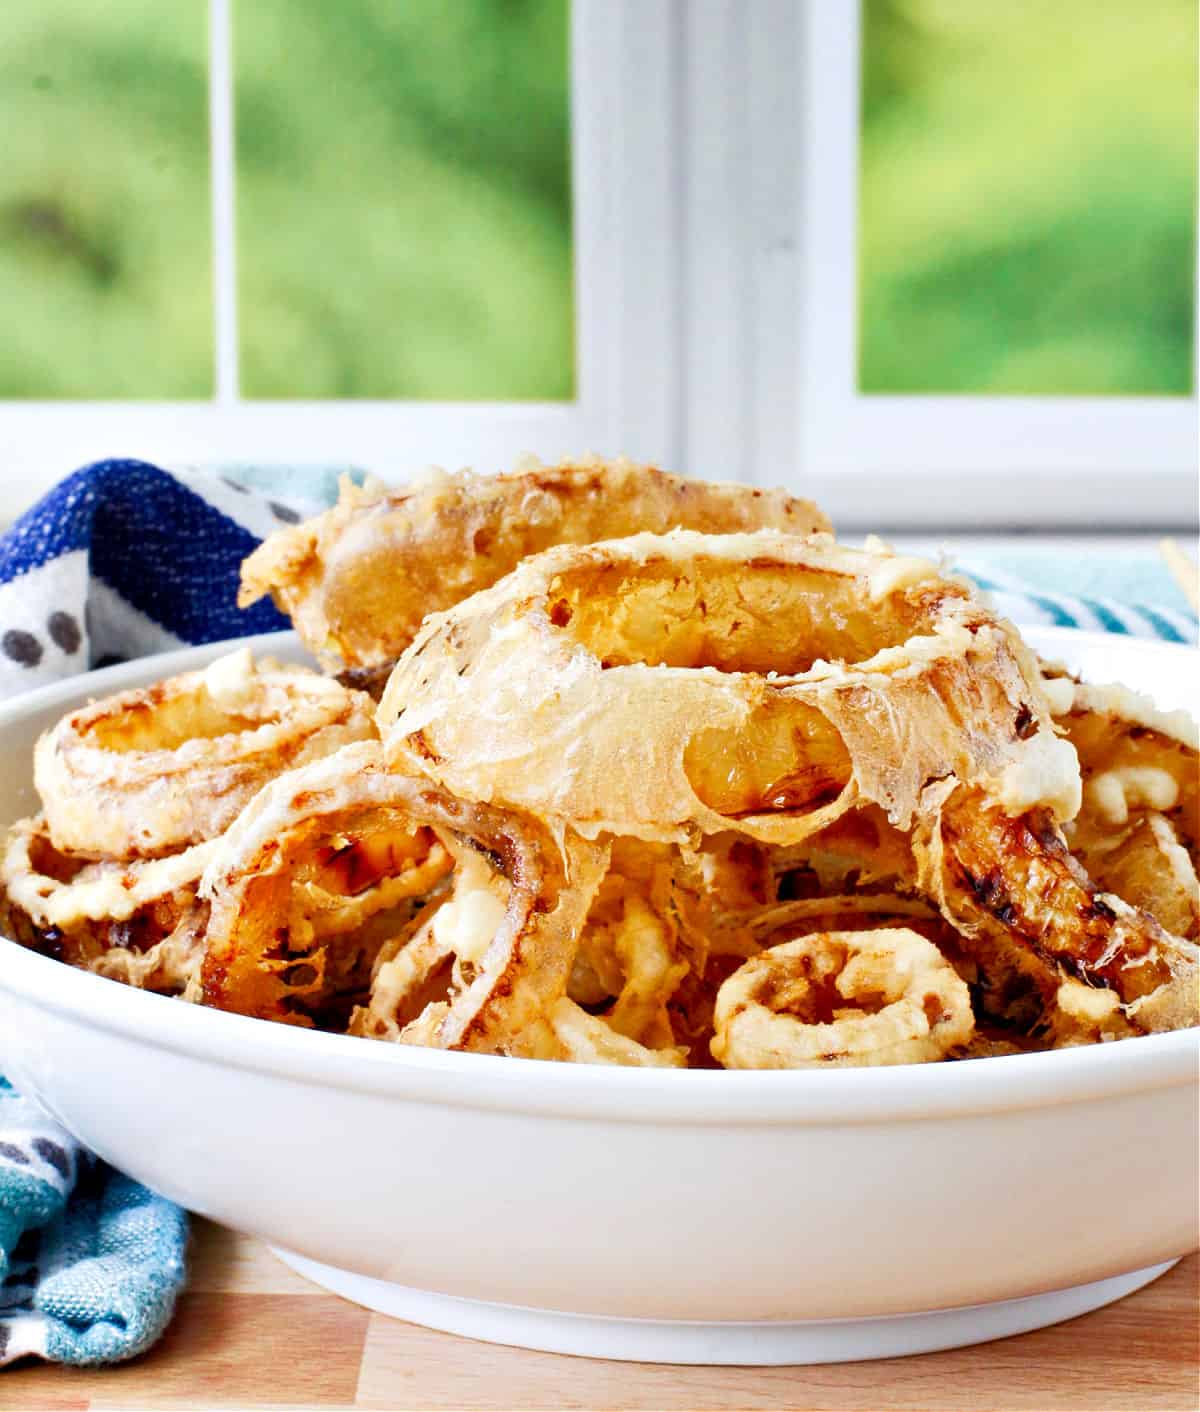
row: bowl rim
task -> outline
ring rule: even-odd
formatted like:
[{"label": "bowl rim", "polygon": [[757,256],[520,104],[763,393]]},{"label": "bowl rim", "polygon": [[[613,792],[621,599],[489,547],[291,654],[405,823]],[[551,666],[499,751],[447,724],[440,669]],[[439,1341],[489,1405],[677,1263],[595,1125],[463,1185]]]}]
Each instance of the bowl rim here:
[{"label": "bowl rim", "polygon": [[[434,1050],[311,1031],[186,1004],[64,966],[0,936],[0,1004],[6,995],[27,1008],[144,1048],[331,1089],[461,1107],[582,1118],[684,1125],[835,1125],[957,1117],[1092,1101],[1184,1085],[1200,1088],[1200,1027],[1062,1050],[938,1064],[820,1070],[754,1071],[648,1069],[564,1064]],[[193,668],[239,646],[304,660],[294,633],[285,631],[172,651],[49,684],[0,705],[0,730],[50,707]],[[1187,646],[1061,628],[1031,629],[1028,635],[1052,644],[1150,650],[1156,654],[1193,653]]]},{"label": "bowl rim", "polygon": [[78,1027],[214,1065],[267,1074],[320,1087],[470,1108],[679,1124],[841,1124],[969,1115],[1098,1100],[1189,1084],[1200,1089],[1200,1027],[1054,1051],[936,1064],[821,1070],[749,1071],[652,1069],[567,1064],[428,1049],[319,1032],[187,1004],[68,967],[0,937],[0,993]]}]

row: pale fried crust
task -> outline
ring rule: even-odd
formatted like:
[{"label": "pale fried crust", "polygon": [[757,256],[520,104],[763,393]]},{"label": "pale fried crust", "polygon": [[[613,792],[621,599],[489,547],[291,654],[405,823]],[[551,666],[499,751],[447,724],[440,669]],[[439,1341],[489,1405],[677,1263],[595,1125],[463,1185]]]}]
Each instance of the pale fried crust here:
[{"label": "pale fried crust", "polygon": [[773,947],[746,962],[720,986],[715,1005],[712,1053],[727,1068],[805,1068],[918,1063],[941,1059],[971,1041],[975,1026],[967,987],[933,943],[908,928],[894,927],[853,931],[820,931]]},{"label": "pale fried crust", "polygon": [[0,929],[20,944],[71,964],[142,988],[186,993],[198,970],[206,909],[195,901],[200,877],[215,844],[203,843],[166,857],[129,862],[93,861],[60,852],[50,841],[43,817],[20,820],[9,830],[0,860]]},{"label": "pale fried crust", "polygon": [[429,620],[390,679],[378,716],[389,761],[423,771],[463,798],[491,800],[566,819],[589,837],[606,832],[674,842],[729,829],[781,845],[807,839],[857,804],[876,803],[896,827],[909,828],[929,780],[980,783],[1013,810],[1044,802],[1067,818],[1079,804],[1075,752],[1055,735],[1034,666],[1015,632],[929,563],[845,549],[827,538],[775,534],[708,536],[680,531],[585,546],[561,546],[524,562],[500,584]]},{"label": "pale fried crust", "polygon": [[1200,938],[1200,885],[1196,882],[1200,855],[1200,745],[1196,722],[1184,711],[1161,712],[1149,699],[1121,685],[1094,685],[1076,681],[1058,666],[1042,666],[1055,721],[1078,751],[1083,787],[1081,809],[1064,829],[1072,852],[1100,888],[1153,915],[1168,932],[1193,940]]},{"label": "pale fried crust", "polygon": [[716,533],[771,528],[802,534],[831,528],[816,506],[776,490],[689,480],[625,460],[591,459],[482,478],[466,472],[383,493],[359,490],[346,480],[337,506],[304,524],[276,532],[243,563],[240,605],[247,606],[268,593],[291,618],[305,643],[330,671],[366,671],[351,683],[366,685],[372,670],[393,662],[410,642],[426,614],[446,608],[497,581],[525,557],[559,543],[586,543],[643,531],[661,532],[677,527]]},{"label": "pale fried crust", "polygon": [[289,865],[290,836],[297,830],[323,829],[343,846],[356,840],[360,823],[375,830],[386,819],[396,830],[430,831],[451,853],[465,849],[480,853],[506,882],[508,895],[504,913],[470,983],[446,1005],[430,1016],[421,1041],[436,1047],[522,1055],[539,1052],[538,1028],[550,1006],[564,993],[580,929],[607,862],[607,849],[512,812],[456,800],[426,780],[392,773],[384,769],[376,744],[363,742],[277,780],[260,794],[229,831],[205,873],[201,892],[212,902],[212,918],[203,970],[205,1000],[225,1008],[244,1008],[244,997],[256,995],[261,962],[275,958],[269,947],[288,949],[289,935],[255,926],[246,883]]},{"label": "pale fried crust", "polygon": [[305,668],[253,661],[245,648],[207,668],[89,703],[65,716],[39,739],[34,753],[34,776],[54,844],[71,853],[110,860],[160,855],[217,837],[267,781],[289,768],[375,734],[369,698]]}]

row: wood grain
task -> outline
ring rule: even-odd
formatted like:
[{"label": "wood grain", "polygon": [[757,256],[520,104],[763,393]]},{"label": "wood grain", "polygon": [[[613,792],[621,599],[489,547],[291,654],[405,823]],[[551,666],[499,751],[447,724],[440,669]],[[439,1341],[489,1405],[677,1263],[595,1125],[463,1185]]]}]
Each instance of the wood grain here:
[{"label": "wood grain", "polygon": [[30,1363],[0,1374],[0,1407],[40,1412],[97,1409],[255,1408],[528,1409],[794,1409],[798,1412],[910,1412],[1026,1412],[1194,1412],[1200,1404],[1200,1257],[1191,1257],[1148,1288],[1111,1307],[1053,1328],[970,1349],[881,1362],[784,1369],[688,1368],[574,1359],[475,1343],[385,1318],[321,1292],[275,1260],[261,1244],[199,1220],[195,1223],[191,1282],[168,1336],[142,1359],[114,1368],[82,1371]]}]

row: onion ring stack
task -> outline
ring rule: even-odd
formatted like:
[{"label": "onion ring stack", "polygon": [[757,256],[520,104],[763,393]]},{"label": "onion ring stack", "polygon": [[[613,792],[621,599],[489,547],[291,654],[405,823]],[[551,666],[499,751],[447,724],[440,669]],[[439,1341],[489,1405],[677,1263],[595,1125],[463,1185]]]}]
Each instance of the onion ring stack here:
[{"label": "onion ring stack", "polygon": [[1111,906],[1071,858],[1060,828],[1081,806],[1075,749],[1056,733],[1036,662],[1013,630],[929,562],[843,548],[824,536],[707,536],[681,531],[588,546],[562,546],[525,562],[503,582],[427,622],[390,679],[378,712],[387,757],[395,768],[418,769],[460,797],[498,803],[559,820],[589,837],[622,836],[688,844],[701,835],[732,831],[786,849],[817,838],[855,810],[873,810],[910,841],[910,880],[1011,990],[1033,991],[1031,1003],[1066,1038],[1175,1027],[1195,1011],[1196,950],[1117,898]]},{"label": "onion ring stack", "polygon": [[45,813],[12,826],[0,862],[0,913],[10,934],[27,946],[139,987],[199,998],[199,973],[206,943],[208,905],[199,898],[200,878],[224,829],[264,783],[293,764],[375,735],[369,699],[309,670],[253,661],[244,648],[199,671],[96,701],[66,716],[40,739],[35,750],[35,782]]},{"label": "onion ring stack", "polygon": [[489,478],[438,474],[419,487],[389,494],[346,487],[332,511],[271,538],[243,566],[243,602],[270,591],[330,669],[375,687],[398,653],[380,704],[330,678],[233,653],[210,667],[72,711],[37,743],[34,774],[45,812],[12,827],[0,859],[0,923],[21,942],[103,975],[260,1019],[400,1043],[539,1059],[646,1067],[837,1067],[986,1057],[1133,1035],[1198,1023],[1200,764],[1195,725],[1117,688],[1089,688],[1035,658],[1014,629],[930,561],[836,544],[816,508],[778,492],[688,482],[630,462],[587,460]]},{"label": "onion ring stack", "polygon": [[525,557],[560,543],[585,543],[644,530],[660,532],[679,526],[712,533],[769,527],[800,534],[830,528],[816,506],[777,491],[688,480],[622,459],[607,462],[594,457],[547,467],[531,458],[512,474],[496,476],[436,472],[422,484],[394,490],[361,490],[345,480],[337,506],[302,525],[276,532],[244,562],[239,603],[245,607],[268,593],[291,618],[305,643],[331,672],[350,669],[353,684],[374,684],[408,645],[428,612],[446,608],[497,581]]}]

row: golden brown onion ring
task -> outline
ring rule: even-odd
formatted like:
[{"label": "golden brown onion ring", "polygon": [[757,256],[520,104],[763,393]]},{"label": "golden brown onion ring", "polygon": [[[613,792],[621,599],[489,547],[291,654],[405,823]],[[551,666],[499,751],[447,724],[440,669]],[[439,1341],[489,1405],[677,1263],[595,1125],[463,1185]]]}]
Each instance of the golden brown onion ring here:
[{"label": "golden brown onion ring", "polygon": [[[607,850],[508,811],[460,802],[425,781],[388,772],[375,743],[360,743],[273,781],[252,803],[223,840],[205,875],[202,889],[213,910],[203,974],[207,1002],[303,1023],[305,1014],[258,979],[275,975],[293,993],[297,987],[285,978],[288,965],[313,965],[318,952],[334,949],[334,932],[291,932],[268,890],[265,904],[251,896],[250,885],[259,878],[269,879],[278,861],[290,899],[289,863],[295,849],[332,848],[334,860],[367,848],[370,882],[395,902],[394,890],[407,891],[415,907],[446,873],[450,854],[461,866],[449,901],[452,937],[437,940],[464,956],[460,985],[440,1009],[430,1003],[400,1037],[439,1047],[525,1055],[544,1044],[545,1013],[565,989],[580,928],[607,862]],[[461,864],[466,856],[483,858],[504,897],[488,934],[480,937],[466,882],[476,882]],[[385,839],[388,860],[380,873],[370,839]],[[370,956],[374,961],[387,937],[380,937]],[[427,929],[416,924],[412,943]],[[428,921],[431,930],[444,907]]]},{"label": "golden brown onion ring", "polygon": [[1048,810],[1036,810],[1010,818],[984,796],[971,791],[955,791],[929,822],[922,822],[913,833],[918,885],[959,932],[984,973],[1006,986],[1023,979],[1045,1010],[1047,1022],[1061,1039],[1106,1037],[1178,1028],[1198,1023],[1198,953],[1195,944],[1166,932],[1152,916],[1097,888],[1070,852],[1064,835]]},{"label": "golden brown onion ring", "polygon": [[219,836],[268,779],[352,742],[374,737],[370,699],[306,669],[253,659],[243,648],[201,670],[93,702],[68,714],[38,740],[34,758],[35,781],[54,843],[63,850],[97,858],[120,859],[165,853]]},{"label": "golden brown onion ring", "polygon": [[427,622],[391,677],[378,714],[389,761],[422,771],[461,797],[496,802],[567,820],[588,837],[608,833],[674,842],[731,829],[779,845],[803,841],[858,804],[874,803],[902,830],[910,827],[931,780],[978,786],[1014,813],[1044,803],[1066,818],[1078,807],[1079,777],[1074,751],[1054,733],[1034,662],[1014,631],[928,562],[842,548],[825,536],[750,535],[706,536],[683,531],[579,547],[562,546],[525,561],[501,583]]},{"label": "golden brown onion ring", "polygon": [[811,896],[800,900],[780,901],[743,914],[739,950],[722,950],[719,942],[700,971],[690,971],[673,993],[667,1007],[673,1037],[688,1048],[692,1066],[713,1066],[710,1043],[714,1035],[714,1009],[720,986],[748,959],[779,943],[818,932],[875,930],[894,927],[911,929],[931,940],[965,980],[977,979],[955,933],[930,904],[918,898],[883,892],[850,893],[842,895]]},{"label": "golden brown onion ring", "polygon": [[536,463],[506,475],[438,474],[424,484],[390,490],[360,490],[345,480],[337,506],[300,526],[277,531],[244,562],[239,603],[246,607],[268,592],[293,621],[303,641],[331,671],[390,666],[410,642],[427,612],[442,610],[497,581],[525,557],[559,543],[585,543],[644,530],[662,532],[679,526],[711,533],[770,527],[804,535],[830,526],[816,506],[780,491],[688,480],[624,460],[588,459],[551,466]]},{"label": "golden brown onion ring", "polygon": [[1083,781],[1082,809],[1064,830],[1072,851],[1099,887],[1152,914],[1167,931],[1195,940],[1200,934],[1200,904],[1197,899],[1196,870],[1200,860],[1200,742],[1195,721],[1184,711],[1160,712],[1147,698],[1120,686],[1095,686],[1075,681],[1058,669],[1047,668],[1047,689],[1057,721],[1078,751]]},{"label": "golden brown onion ring", "polygon": [[129,863],[94,861],[62,853],[51,842],[42,817],[21,820],[9,830],[0,862],[0,927],[17,942],[73,965],[153,990],[186,991],[199,963],[198,932],[203,929],[196,897],[201,873],[215,845],[209,842],[160,858]]},{"label": "golden brown onion ring", "polygon": [[712,1053],[727,1068],[801,1068],[920,1063],[941,1059],[970,1040],[975,1026],[967,987],[933,944],[909,929],[819,932],[775,946],[743,964],[719,989],[715,1008]]},{"label": "golden brown onion ring", "polygon": [[367,990],[380,950],[403,942],[416,927],[429,897],[444,890],[453,859],[433,833],[359,786],[358,771],[377,759],[377,746],[369,741],[279,777],[255,798],[216,847],[202,886],[211,907],[203,978],[206,1003],[269,1020],[312,1026],[340,1004],[345,1009]]},{"label": "golden brown onion ring", "polygon": [[1102,846],[1096,843],[1084,850],[1073,844],[1073,853],[1080,858],[1093,882],[1104,892],[1112,893],[1155,918],[1167,932],[1195,941],[1200,934],[1200,886],[1192,857],[1179,840],[1171,820],[1158,812],[1139,813],[1121,832],[1120,836]]}]

